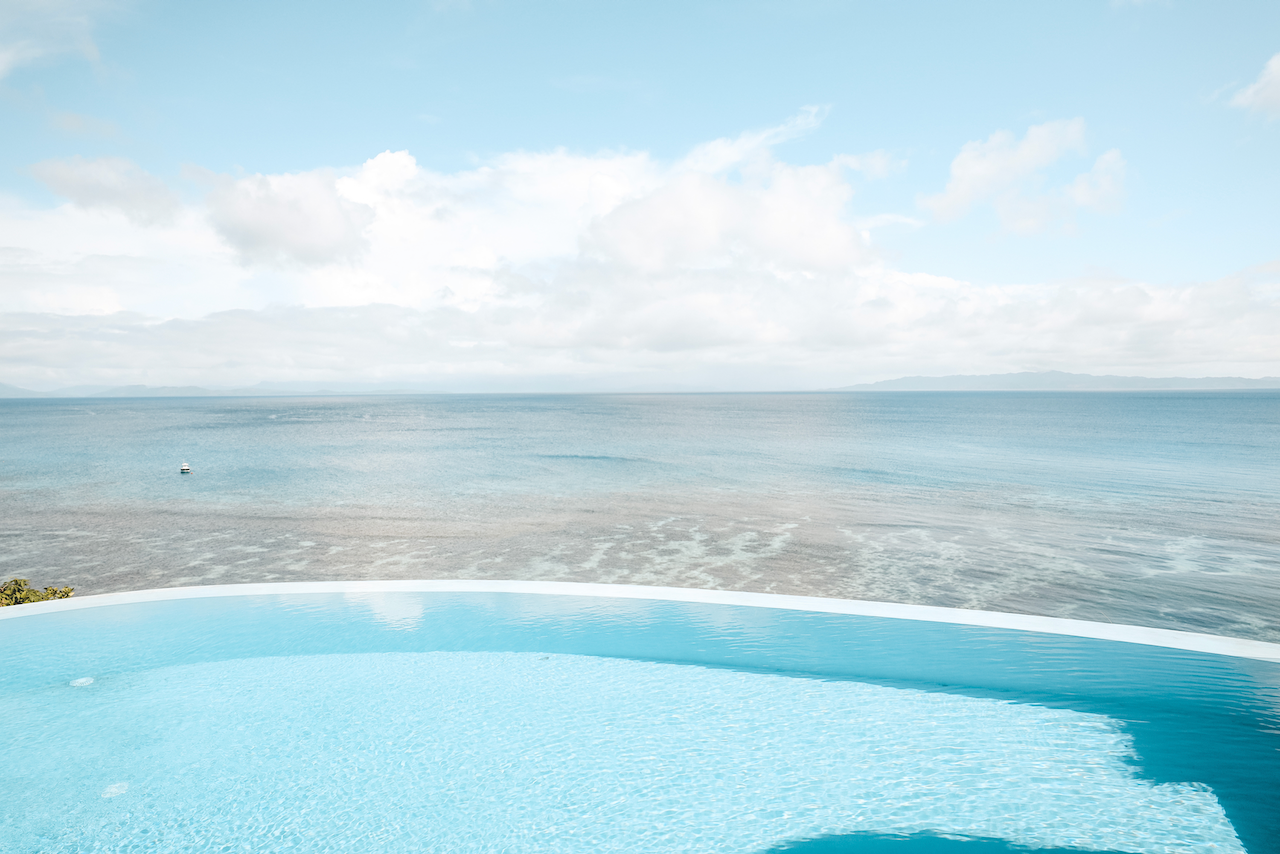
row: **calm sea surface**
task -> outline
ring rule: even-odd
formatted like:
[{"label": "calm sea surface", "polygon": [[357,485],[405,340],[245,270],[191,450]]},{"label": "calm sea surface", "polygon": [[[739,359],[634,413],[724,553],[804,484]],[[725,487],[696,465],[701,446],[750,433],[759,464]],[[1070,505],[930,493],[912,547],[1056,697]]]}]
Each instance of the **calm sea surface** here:
[{"label": "calm sea surface", "polygon": [[619,582],[858,598],[1102,620],[1280,641],[1280,392],[948,393],[17,400],[0,401],[0,575],[75,587],[80,594],[195,584],[338,579],[493,578]]}]

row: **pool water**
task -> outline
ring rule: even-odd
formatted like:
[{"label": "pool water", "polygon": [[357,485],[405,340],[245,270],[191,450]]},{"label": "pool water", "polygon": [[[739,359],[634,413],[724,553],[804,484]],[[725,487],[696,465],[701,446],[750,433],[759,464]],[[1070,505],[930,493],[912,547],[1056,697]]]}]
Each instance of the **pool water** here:
[{"label": "pool water", "polygon": [[274,585],[269,593],[207,589],[189,598],[56,603],[0,611],[0,644],[8,655],[0,680],[0,715],[8,729],[0,774],[0,850],[17,852],[142,851],[855,851],[1070,850],[1144,852],[1275,852],[1278,826],[1269,809],[1280,787],[1279,662],[1148,645],[972,625],[703,601],[573,595],[574,585],[545,585],[554,592],[381,589],[367,585]]}]

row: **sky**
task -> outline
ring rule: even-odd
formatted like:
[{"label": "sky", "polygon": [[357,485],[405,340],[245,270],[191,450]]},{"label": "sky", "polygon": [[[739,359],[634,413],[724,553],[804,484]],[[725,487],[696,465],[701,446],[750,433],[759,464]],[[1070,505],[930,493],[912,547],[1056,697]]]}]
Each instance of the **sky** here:
[{"label": "sky", "polygon": [[246,386],[261,382],[377,383],[456,391],[796,390],[828,388],[901,376],[1052,370],[1150,376],[1280,376],[1280,3],[1090,0],[1063,2],[620,2],[461,0],[376,3],[111,0],[0,0],[0,382],[41,390],[96,384]]}]

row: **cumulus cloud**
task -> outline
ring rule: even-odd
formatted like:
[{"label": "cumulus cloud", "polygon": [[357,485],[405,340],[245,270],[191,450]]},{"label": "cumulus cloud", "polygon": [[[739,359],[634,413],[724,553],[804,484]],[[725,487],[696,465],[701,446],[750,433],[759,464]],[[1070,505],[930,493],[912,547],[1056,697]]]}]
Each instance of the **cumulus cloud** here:
[{"label": "cumulus cloud", "polygon": [[754,166],[740,182],[731,182],[713,174],[690,172],[674,175],[651,192],[622,204],[592,223],[582,243],[588,255],[612,262],[630,270],[652,273],[723,268],[784,270],[795,273],[849,269],[870,257],[859,232],[842,215],[852,192],[835,165],[800,167],[768,161]]},{"label": "cumulus cloud", "polygon": [[746,132],[733,139],[723,138],[698,145],[682,160],[681,168],[702,173],[719,173],[762,155],[775,145],[803,136],[821,125],[829,111],[828,106],[807,106],[798,114],[780,125],[757,131]]},{"label": "cumulus cloud", "polygon": [[1255,82],[1236,93],[1231,102],[1232,105],[1264,113],[1274,118],[1280,118],[1280,54],[1276,54],[1269,60],[1258,78]]},{"label": "cumulus cloud", "polygon": [[335,182],[335,191],[344,199],[375,212],[363,235],[369,246],[358,272],[319,268],[309,275],[308,304],[358,304],[375,300],[424,308],[441,300],[470,309],[529,287],[529,281],[568,281],[587,268],[593,281],[612,281],[616,287],[662,288],[689,272],[771,270],[786,276],[850,269],[873,258],[845,209],[853,193],[841,157],[820,166],[793,166],[774,159],[771,147],[817,125],[821,111],[807,110],[783,125],[702,144],[671,164],[659,163],[645,153],[604,151],[590,156],[562,151],[508,153],[474,169],[445,174],[422,168],[408,152],[385,152]]},{"label": "cumulus cloud", "polygon": [[879,150],[860,155],[838,155],[833,162],[839,165],[862,173],[869,178],[877,179],[884,178],[905,168],[907,164],[905,160],[901,160],[882,150]]},{"label": "cumulus cloud", "polygon": [[[852,218],[847,155],[813,166],[791,165],[774,158],[771,147],[815,127],[822,111],[809,109],[781,125],[696,146],[686,157],[663,163],[643,152],[615,151],[581,154],[561,150],[505,153],[474,168],[446,173],[423,168],[408,152],[384,152],[354,169],[240,177],[193,172],[187,176],[211,186],[202,202],[179,208],[160,182],[125,161],[54,161],[36,165],[35,172],[78,203],[51,211],[0,210],[0,232],[29,259],[5,272],[2,306],[25,310],[74,305],[77,298],[95,288],[94,311],[115,306],[163,315],[224,309],[284,302],[316,307],[384,303],[423,308],[444,304],[472,311],[494,302],[544,299],[533,291],[550,282],[558,300],[602,300],[605,290],[654,292],[678,289],[682,277],[716,271],[727,283],[740,273],[780,281],[841,273],[876,261],[863,233],[891,220]],[[170,228],[152,233],[88,215],[104,206],[124,210],[138,224],[175,217]],[[91,265],[133,272],[102,278],[89,275]],[[875,153],[851,157],[873,165],[885,160]],[[205,284],[215,274],[223,284]]]},{"label": "cumulus cloud", "polygon": [[0,6],[0,80],[17,68],[52,55],[77,53],[92,61],[99,55],[92,37],[92,16],[107,5],[99,0],[5,0]]},{"label": "cumulus cloud", "polygon": [[360,255],[366,245],[364,230],[374,220],[374,212],[370,207],[347,198],[342,192],[335,171],[325,169],[305,173],[274,175],[256,175],[240,179],[223,178],[208,196],[209,218],[215,229],[239,254],[246,263],[268,263],[294,262],[306,265],[323,264]]},{"label": "cumulus cloud", "polygon": [[278,280],[243,268],[199,213],[180,208],[171,224],[159,229],[122,215],[103,215],[101,209],[66,203],[44,210],[0,203],[0,311],[53,311],[72,315],[133,310],[159,314],[194,316],[239,305],[259,307],[273,300],[297,299],[293,291]]},{"label": "cumulus cloud", "polygon": [[977,141],[966,143],[951,164],[951,176],[944,193],[923,199],[923,204],[944,219],[951,219],[966,213],[973,204],[1006,193],[1056,161],[1068,151],[1083,152],[1085,123],[1079,118],[1032,126],[1020,142],[1008,131],[996,131],[984,142]]},{"label": "cumulus cloud", "polygon": [[43,161],[32,166],[32,173],[54,192],[85,208],[117,210],[136,223],[143,225],[167,224],[173,221],[180,207],[179,199],[162,181],[126,159],[109,157],[90,160],[74,157],[68,159]]},{"label": "cumulus cloud", "polygon": [[1124,161],[1119,151],[1114,149],[1099,157],[1090,171],[1079,175],[1067,187],[1045,190],[1046,170],[1067,155],[1085,153],[1085,124],[1082,118],[1049,122],[1031,127],[1020,141],[1007,131],[997,131],[986,140],[966,143],[951,164],[949,180],[944,192],[919,200],[941,220],[952,220],[964,215],[976,204],[991,201],[1004,226],[1013,232],[1028,233],[1041,230],[1060,217],[1072,206],[1114,211],[1123,193]]},{"label": "cumulus cloud", "polygon": [[1079,175],[1066,189],[1067,195],[1077,206],[1091,208],[1104,212],[1113,212],[1118,208],[1123,196],[1123,183],[1126,164],[1118,149],[1111,149],[1099,157],[1090,171]]},{"label": "cumulus cloud", "polygon": [[[408,152],[384,152],[352,170],[214,178],[206,200],[180,209],[172,226],[161,230],[71,204],[45,211],[0,207],[0,303],[0,361],[4,382],[52,385],[77,382],[242,385],[264,380],[386,381],[462,389],[727,387],[760,388],[832,386],[872,376],[964,369],[981,372],[1062,367],[1099,372],[1169,372],[1186,365],[1229,365],[1239,373],[1277,372],[1278,270],[1255,279],[1167,289],[1136,282],[994,287],[894,269],[872,249],[866,231],[921,224],[907,216],[858,210],[848,156],[803,166],[780,159],[775,146],[814,125],[820,114],[807,112],[779,127],[711,141],[668,163],[641,152],[512,152],[455,173],[427,169]],[[1049,197],[1053,204],[1104,209],[1119,199],[1124,163],[1118,150],[1102,153],[1090,169],[1037,196],[1023,183],[1083,145],[1083,124],[1058,123],[1017,138],[997,136],[971,149],[953,198],[1010,205]]]}]

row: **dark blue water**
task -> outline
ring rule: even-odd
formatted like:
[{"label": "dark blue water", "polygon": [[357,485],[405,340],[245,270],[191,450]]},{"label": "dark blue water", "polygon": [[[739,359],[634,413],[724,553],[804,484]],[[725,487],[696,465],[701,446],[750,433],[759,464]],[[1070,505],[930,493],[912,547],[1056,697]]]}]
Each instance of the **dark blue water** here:
[{"label": "dark blue water", "polygon": [[161,586],[276,580],[466,577],[622,582],[836,596],[1075,617],[1280,641],[1280,392],[1155,393],[958,393],[179,399],[0,401],[0,572],[88,593]]}]

